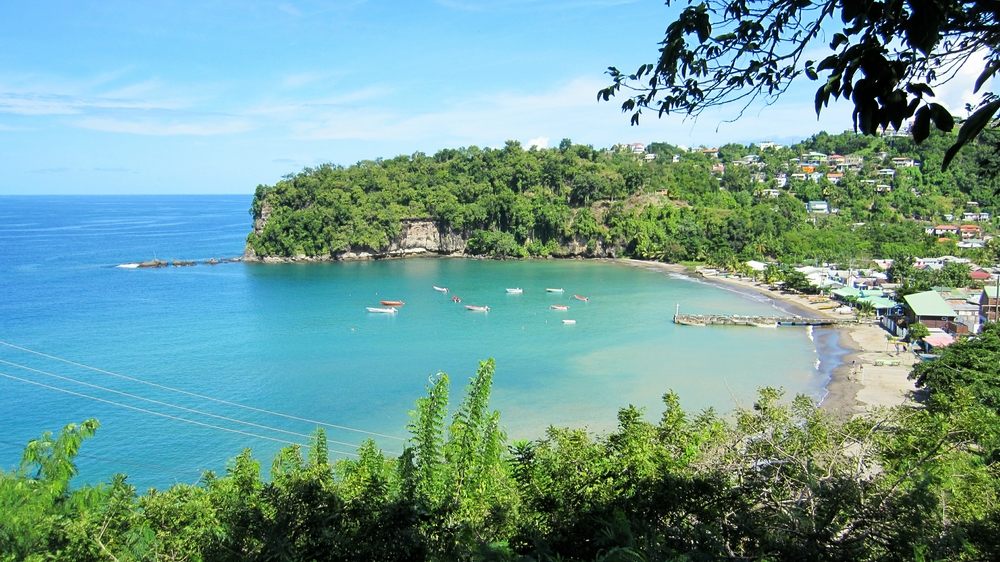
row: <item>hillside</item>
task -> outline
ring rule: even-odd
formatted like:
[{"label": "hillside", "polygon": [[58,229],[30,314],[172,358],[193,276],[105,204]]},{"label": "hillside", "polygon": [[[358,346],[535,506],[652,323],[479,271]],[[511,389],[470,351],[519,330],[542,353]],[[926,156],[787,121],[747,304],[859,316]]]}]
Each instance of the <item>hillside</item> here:
[{"label": "hillside", "polygon": [[[438,244],[421,242],[429,251],[498,257],[518,257],[554,255],[623,256],[670,261],[693,260],[723,263],[736,259],[828,260],[958,253],[955,245],[925,234],[921,221],[960,221],[964,213],[994,213],[997,206],[994,135],[963,151],[947,171],[939,170],[944,151],[954,139],[939,133],[918,146],[907,136],[877,137],[820,134],[790,147],[728,144],[717,149],[686,149],[659,142],[640,149],[628,145],[599,150],[564,140],[558,148],[525,150],[513,140],[501,149],[445,149],[431,156],[420,153],[347,166],[324,165],[287,176],[273,186],[258,186],[252,208],[256,227],[246,240],[249,257],[345,259],[400,254],[413,247],[408,233],[416,224],[424,239],[437,237]],[[809,213],[806,202],[827,201],[831,212]]]}]

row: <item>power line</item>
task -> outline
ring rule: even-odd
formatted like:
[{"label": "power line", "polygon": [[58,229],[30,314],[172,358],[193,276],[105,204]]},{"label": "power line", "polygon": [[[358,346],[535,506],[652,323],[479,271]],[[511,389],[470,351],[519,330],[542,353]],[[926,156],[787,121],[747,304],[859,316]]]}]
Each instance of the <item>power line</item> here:
[{"label": "power line", "polygon": [[[75,379],[36,369],[0,359],[1,363],[67,381],[97,389],[148,402],[193,413],[268,430],[310,439],[310,435],[295,432],[254,423],[172,404],[136,395],[81,381]],[[360,447],[360,445],[327,439],[330,442],[350,447]]]},{"label": "power line", "polygon": [[[104,462],[150,469],[179,474],[202,475],[202,471],[174,469],[155,465],[140,463],[90,455],[81,453],[77,453],[75,456]],[[24,445],[22,445],[12,442],[0,440],[0,444],[11,446],[23,450]]]},{"label": "power line", "polygon": [[[299,443],[251,433],[179,417],[112,401],[84,394],[37,382],[0,372],[0,376],[26,383],[97,401],[174,420],[228,432],[291,445],[303,445]],[[358,456],[357,454],[334,450],[331,449],[330,452],[351,456]]]},{"label": "power line", "polygon": [[0,341],[0,345],[6,346],[26,352],[76,366],[109,375],[167,390],[199,398],[267,414],[306,422],[333,428],[402,441],[406,441],[405,438],[343,426],[281,413],[228,401],[175,388],[151,382],[87,365],[37,351],[12,344],[8,342]]}]

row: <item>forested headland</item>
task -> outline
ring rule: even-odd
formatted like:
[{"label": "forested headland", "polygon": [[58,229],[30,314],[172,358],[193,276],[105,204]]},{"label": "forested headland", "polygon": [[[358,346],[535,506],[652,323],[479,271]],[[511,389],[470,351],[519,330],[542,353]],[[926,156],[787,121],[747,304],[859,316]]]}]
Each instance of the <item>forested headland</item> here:
[{"label": "forested headland", "polygon": [[[998,136],[988,131],[959,154],[945,172],[940,162],[956,134],[935,131],[919,145],[907,136],[870,137],[849,133],[834,135],[822,133],[789,147],[728,144],[714,152],[653,142],[637,155],[628,146],[601,150],[563,140],[557,148],[526,150],[513,140],[501,149],[465,148],[362,162],[349,166],[324,165],[287,176],[273,186],[258,186],[251,211],[258,226],[246,241],[255,256],[337,256],[349,251],[383,252],[400,234],[405,220],[432,220],[443,230],[463,236],[465,255],[508,257],[567,255],[571,244],[579,255],[619,256],[675,262],[698,261],[724,265],[739,260],[770,258],[788,263],[963,254],[955,244],[924,232],[925,223],[969,211],[994,213],[999,205],[996,152]],[[805,168],[809,154],[853,156],[859,163],[844,171],[823,160]],[[966,256],[985,263],[997,259],[994,246],[963,251]],[[809,213],[806,202],[826,201],[833,213]],[[892,158],[911,159],[919,165],[900,166]]]},{"label": "forested headland", "polygon": [[137,492],[121,474],[100,485],[71,487],[76,453],[99,427],[93,419],[29,442],[19,467],[0,475],[0,560],[124,561],[129,560],[302,560],[692,561],[709,560],[832,561],[993,560],[1000,551],[1000,325],[990,324],[974,339],[964,339],[945,349],[938,360],[919,364],[911,376],[929,395],[924,407],[882,408],[847,420],[823,411],[805,396],[788,400],[776,389],[762,388],[754,404],[722,417],[714,411],[684,412],[675,393],[666,393],[661,418],[653,424],[633,406],[619,410],[617,431],[597,436],[580,429],[552,427],[536,440],[507,441],[499,413],[488,408],[495,367],[492,359],[481,363],[458,406],[449,413],[449,378],[439,372],[412,413],[409,442],[400,457],[387,456],[369,440],[350,458],[331,461],[322,429],[308,447],[292,446],[282,450],[265,470],[248,449],[231,461],[224,475],[205,473],[198,483]]}]

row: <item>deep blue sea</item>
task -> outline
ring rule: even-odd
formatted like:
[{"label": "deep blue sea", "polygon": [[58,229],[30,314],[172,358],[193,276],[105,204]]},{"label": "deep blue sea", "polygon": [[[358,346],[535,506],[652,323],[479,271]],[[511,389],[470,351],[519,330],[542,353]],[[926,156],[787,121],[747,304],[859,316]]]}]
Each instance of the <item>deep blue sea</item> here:
[{"label": "deep blue sea", "polygon": [[[131,270],[117,265],[151,259],[202,260],[240,256],[251,224],[249,196],[0,197],[0,340],[50,357],[0,344],[0,468],[13,468],[25,443],[42,432],[93,417],[103,424],[96,437],[85,444],[79,463],[82,481],[95,482],[124,471],[138,488],[196,481],[202,469],[224,471],[227,461],[249,446],[267,470],[274,453],[288,442],[304,443],[317,422],[405,438],[408,413],[433,374],[443,370],[451,376],[453,406],[482,358],[497,360],[492,406],[498,409],[511,437],[539,437],[548,425],[586,426],[597,432],[614,428],[617,409],[632,404],[646,408],[650,419],[659,418],[662,394],[674,388],[689,411],[709,407],[729,412],[737,398],[749,406],[758,386],[771,385],[821,398],[838,350],[833,332],[816,331],[815,342],[804,329],[692,328],[671,324],[676,305],[690,312],[765,313],[773,306],[767,300],[661,272],[615,264],[574,260],[506,261],[424,258],[370,262],[272,265],[236,263]],[[373,437],[388,452],[403,448],[399,439],[328,426],[331,450],[349,453],[365,438]],[[398,315],[367,313],[381,299],[406,301]],[[489,305],[489,313],[467,312],[463,304]],[[506,287],[523,287],[521,295],[506,294]],[[573,300],[573,293],[590,296],[590,303]],[[550,309],[550,304],[569,304],[567,312]],[[546,287],[564,287],[565,293],[545,292]],[[450,288],[448,295],[433,290],[433,285]]]}]

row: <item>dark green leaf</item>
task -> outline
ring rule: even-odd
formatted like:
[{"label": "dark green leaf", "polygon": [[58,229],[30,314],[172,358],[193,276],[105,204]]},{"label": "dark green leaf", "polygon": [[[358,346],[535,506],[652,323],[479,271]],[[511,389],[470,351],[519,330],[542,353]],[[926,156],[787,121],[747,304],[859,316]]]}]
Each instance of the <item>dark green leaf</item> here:
[{"label": "dark green leaf", "polygon": [[1000,100],[996,100],[979,109],[964,122],[959,132],[956,143],[948,149],[942,162],[942,170],[946,170],[951,161],[960,149],[970,140],[974,138],[983,130],[990,120],[1000,107]]},{"label": "dark green leaf", "polygon": [[988,65],[977,79],[975,85],[973,93],[977,93],[980,89],[1000,68],[1000,61],[993,61]]}]

